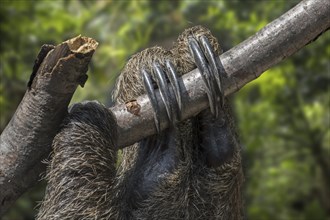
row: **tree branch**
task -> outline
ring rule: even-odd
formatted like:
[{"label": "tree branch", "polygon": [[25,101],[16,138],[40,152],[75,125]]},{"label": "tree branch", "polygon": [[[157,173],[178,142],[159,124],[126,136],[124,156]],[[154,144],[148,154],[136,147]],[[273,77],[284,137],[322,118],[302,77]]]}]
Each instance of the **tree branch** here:
[{"label": "tree branch", "polygon": [[97,42],[90,38],[78,36],[63,43],[55,47],[51,45],[44,45],[41,50],[36,60],[30,80],[28,84],[28,89],[14,115],[0,137],[1,144],[0,149],[0,216],[3,215],[10,205],[25,191],[36,183],[39,178],[40,173],[45,170],[45,166],[40,162],[46,158],[51,150],[51,144],[53,139],[56,134],[63,119],[67,113],[67,107],[79,83],[82,87],[87,79],[86,74],[90,60],[97,46]]},{"label": "tree branch", "polygon": [[[330,2],[325,0],[305,0],[246,40],[220,56],[221,62],[228,77],[224,78],[225,96],[237,91],[249,82],[260,76],[265,71],[287,57],[290,56],[306,45],[313,41],[324,32],[329,29],[330,23]],[[138,97],[134,105],[139,105],[139,114],[133,113],[128,109],[133,103],[122,104],[111,108],[117,119],[117,128],[119,136],[118,145],[121,148],[132,144],[142,139],[151,135],[156,134],[156,127],[154,126],[153,111],[151,104],[147,96]],[[199,71],[196,69],[184,75],[179,83],[181,84],[181,88],[185,88],[182,101],[184,106],[182,114],[184,120],[185,119],[195,115],[208,107],[208,101],[201,76]],[[162,130],[168,127],[169,124],[163,103],[160,101],[160,125]],[[161,99],[157,90],[157,101]],[[172,92],[171,96],[175,96]]]}]

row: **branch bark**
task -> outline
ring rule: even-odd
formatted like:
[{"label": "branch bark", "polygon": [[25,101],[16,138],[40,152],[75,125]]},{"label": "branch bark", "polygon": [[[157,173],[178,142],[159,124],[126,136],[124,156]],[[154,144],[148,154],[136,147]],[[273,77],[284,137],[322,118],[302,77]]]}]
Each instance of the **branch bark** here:
[{"label": "branch bark", "polygon": [[3,215],[10,205],[23,193],[37,182],[41,172],[45,171],[45,166],[41,161],[48,157],[51,147],[51,143],[58,130],[63,119],[67,113],[67,107],[79,83],[82,87],[87,79],[86,74],[90,60],[97,46],[97,42],[90,38],[78,36],[63,43],[57,46],[47,45],[43,46],[36,60],[30,80],[28,84],[28,88],[20,104],[11,120],[1,135],[0,140],[0,216]]},{"label": "branch bark", "polygon": [[[313,41],[330,27],[330,2],[326,0],[305,0],[266,26],[254,35],[220,56],[221,61],[228,78],[224,78],[225,96],[237,91],[249,82],[259,77],[262,73],[282,60],[290,56],[306,45]],[[119,136],[117,145],[121,148],[132,144],[157,132],[154,123],[152,107],[147,96],[138,97],[134,105],[139,105],[139,114],[131,113],[128,108],[132,103],[123,104],[110,108],[117,118],[117,128]],[[185,119],[195,115],[208,107],[208,101],[204,87],[203,81],[200,76],[200,72],[196,69],[184,75],[179,83],[182,88],[186,88],[182,98],[184,108],[182,113],[183,119]],[[169,124],[163,103],[160,101],[160,122],[161,130],[167,128]],[[157,93],[157,101],[161,99],[159,93]],[[171,96],[175,96],[172,92]]]}]

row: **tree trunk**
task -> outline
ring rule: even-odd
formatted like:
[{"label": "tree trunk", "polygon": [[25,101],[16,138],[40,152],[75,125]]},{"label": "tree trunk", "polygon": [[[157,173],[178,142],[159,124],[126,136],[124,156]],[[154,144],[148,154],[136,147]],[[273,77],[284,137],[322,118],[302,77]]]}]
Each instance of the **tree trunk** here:
[{"label": "tree trunk", "polygon": [[44,45],[41,50],[36,60],[26,92],[14,115],[0,137],[1,146],[0,151],[0,217],[18,197],[37,182],[40,177],[40,173],[45,170],[45,165],[40,162],[46,158],[51,150],[51,144],[54,137],[58,131],[61,123],[67,113],[67,107],[79,83],[82,87],[87,79],[87,68],[97,44],[93,39],[78,36],[55,47],[50,45]]}]

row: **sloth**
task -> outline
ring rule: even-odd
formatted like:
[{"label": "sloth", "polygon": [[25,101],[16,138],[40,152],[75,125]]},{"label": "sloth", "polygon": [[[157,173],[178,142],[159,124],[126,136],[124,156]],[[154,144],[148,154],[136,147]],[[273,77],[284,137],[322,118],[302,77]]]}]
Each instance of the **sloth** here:
[{"label": "sloth", "polygon": [[[52,158],[49,164],[46,176],[48,182],[44,198],[40,207],[37,219],[243,219],[243,209],[241,191],[243,176],[239,144],[231,109],[227,99],[213,94],[220,89],[215,89],[214,83],[208,81],[209,91],[210,108],[188,119],[173,122],[170,127],[125,148],[118,154],[120,146],[116,146],[116,133],[114,116],[106,107],[96,102],[85,102],[72,106],[68,117],[64,120],[61,130],[54,139]],[[200,45],[206,42],[210,47],[215,58],[222,53],[218,42],[208,29],[201,26],[195,26],[184,31],[169,51],[159,47],[148,48],[132,56],[123,69],[116,83],[113,97],[117,104],[132,100],[143,94],[149,93],[145,86],[156,89],[160,86],[154,81],[150,84],[144,82],[146,76],[154,79],[156,70],[168,71],[168,62],[174,67],[176,74],[180,76],[200,66],[193,52],[193,44]],[[206,53],[205,51],[197,48],[197,52]]]}]

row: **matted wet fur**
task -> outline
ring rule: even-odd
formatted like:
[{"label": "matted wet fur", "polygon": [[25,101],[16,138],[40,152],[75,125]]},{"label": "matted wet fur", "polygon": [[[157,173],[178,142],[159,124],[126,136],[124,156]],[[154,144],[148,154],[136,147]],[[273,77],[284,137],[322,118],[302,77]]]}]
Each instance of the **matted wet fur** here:
[{"label": "matted wet fur", "polygon": [[[242,219],[241,187],[243,179],[241,164],[240,148],[236,139],[234,124],[229,105],[225,103],[220,119],[213,119],[208,109],[196,116],[169,128],[162,132],[124,149],[122,153],[122,161],[118,168],[115,168],[117,151],[115,144],[116,135],[111,126],[114,122],[113,115],[104,107],[94,102],[90,102],[74,106],[61,131],[55,138],[53,145],[53,156],[47,172],[48,183],[45,196],[38,214],[38,219],[226,219]],[[164,66],[166,59],[171,60],[180,75],[196,68],[189,51],[187,36],[193,36],[197,39],[201,35],[206,35],[218,56],[221,51],[217,41],[205,27],[197,26],[186,30],[181,34],[172,49],[168,51],[160,47],[149,48],[133,56],[127,63],[117,81],[114,97],[118,104],[134,99],[145,92],[141,79],[140,68],[145,68],[151,72],[153,62],[156,61]],[[211,141],[222,144],[219,149],[208,149]],[[214,129],[215,134],[209,134]]]}]

